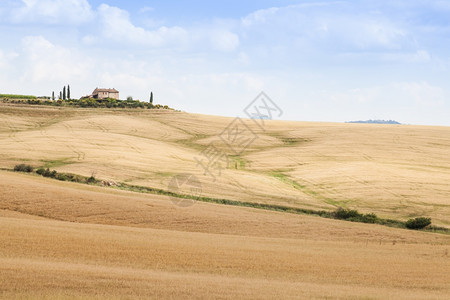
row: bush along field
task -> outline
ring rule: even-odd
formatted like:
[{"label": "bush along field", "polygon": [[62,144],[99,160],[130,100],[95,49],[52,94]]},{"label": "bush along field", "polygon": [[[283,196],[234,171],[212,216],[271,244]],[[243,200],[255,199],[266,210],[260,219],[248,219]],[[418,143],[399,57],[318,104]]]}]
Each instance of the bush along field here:
[{"label": "bush along field", "polygon": [[[169,191],[147,187],[134,185],[130,185],[125,183],[112,183],[95,178],[94,174],[88,177],[75,174],[58,172],[47,168],[39,167],[35,173],[44,177],[65,181],[102,186],[109,186],[124,190],[143,193],[164,195],[204,202],[215,203],[225,205],[249,207],[266,210],[280,211],[289,213],[315,215],[321,217],[354,222],[377,224],[392,227],[401,228],[405,228],[413,230],[421,230],[445,233],[450,233],[446,227],[431,226],[431,218],[423,217],[419,217],[405,221],[380,218],[375,213],[362,214],[356,210],[339,207],[334,211],[322,211],[289,207],[288,206],[265,204],[224,199],[180,194]],[[19,164],[14,167],[13,171],[17,172],[32,173],[34,172],[34,166],[23,164]]]},{"label": "bush along field", "polygon": [[0,94],[0,101],[5,103],[22,104],[37,105],[60,106],[65,106],[97,108],[131,108],[154,109],[171,109],[169,106],[165,105],[151,103],[138,100],[134,100],[130,97],[126,100],[119,100],[111,98],[103,99],[95,99],[91,98],[81,99],[64,99],[53,100],[49,97],[40,97],[25,95]]}]

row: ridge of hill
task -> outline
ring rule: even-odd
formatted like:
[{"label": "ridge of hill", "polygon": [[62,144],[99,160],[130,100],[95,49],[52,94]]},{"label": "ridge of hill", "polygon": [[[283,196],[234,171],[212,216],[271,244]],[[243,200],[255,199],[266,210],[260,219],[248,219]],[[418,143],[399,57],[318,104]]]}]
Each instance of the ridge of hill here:
[{"label": "ridge of hill", "polygon": [[402,124],[397,121],[393,120],[367,120],[363,121],[362,120],[358,121],[350,121],[346,123],[359,123],[376,124],[391,124],[400,125]]}]

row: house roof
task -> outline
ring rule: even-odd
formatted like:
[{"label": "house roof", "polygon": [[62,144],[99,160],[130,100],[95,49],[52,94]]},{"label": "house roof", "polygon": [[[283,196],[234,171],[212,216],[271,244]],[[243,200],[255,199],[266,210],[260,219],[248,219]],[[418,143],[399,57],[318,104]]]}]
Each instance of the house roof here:
[{"label": "house roof", "polygon": [[118,93],[120,92],[113,88],[113,89],[108,88],[110,89],[100,88],[96,88],[93,92],[92,94],[94,95],[99,93],[100,92],[107,92],[114,93]]}]

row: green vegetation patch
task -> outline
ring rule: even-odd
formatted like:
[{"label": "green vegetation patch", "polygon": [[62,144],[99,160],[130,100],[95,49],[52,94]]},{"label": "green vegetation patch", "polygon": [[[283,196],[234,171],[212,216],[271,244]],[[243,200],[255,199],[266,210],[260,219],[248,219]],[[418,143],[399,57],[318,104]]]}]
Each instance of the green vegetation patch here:
[{"label": "green vegetation patch", "polygon": [[53,100],[49,97],[40,97],[25,95],[18,95],[0,94],[0,99],[5,102],[20,104],[40,105],[55,106],[70,106],[86,108],[131,108],[154,109],[162,109],[173,110],[169,106],[158,104],[154,105],[153,103],[145,102],[138,100],[129,99],[125,100],[119,100],[110,98],[104,99],[84,98],[86,99],[63,99]]},{"label": "green vegetation patch", "polygon": [[40,168],[36,170],[36,173],[44,177],[53,178],[62,181],[67,181],[81,183],[92,184],[96,184],[101,182],[98,180],[93,176],[88,177],[70,173],[66,173],[58,172],[55,170],[51,170],[48,168]]},{"label": "green vegetation patch", "polygon": [[249,166],[249,161],[248,161],[240,156],[238,155],[230,155],[229,158],[229,168],[234,169],[239,169],[243,170],[247,167],[245,166]]},{"label": "green vegetation patch", "polygon": [[37,97],[35,96],[29,95],[25,95],[7,94],[0,94],[0,98],[5,99],[37,99]]},{"label": "green vegetation patch", "polygon": [[421,217],[417,217],[419,218],[409,219],[406,223],[406,227],[409,229],[413,229],[417,230],[418,229],[422,229],[430,225],[431,225],[431,218]]},{"label": "green vegetation patch", "polygon": [[16,172],[23,172],[30,173],[34,171],[34,170],[33,166],[25,164],[18,164],[20,165],[16,165],[13,170]]},{"label": "green vegetation patch", "polygon": [[[293,180],[287,175],[280,171],[273,171],[269,173],[269,175],[291,186],[298,190],[300,190],[305,191],[306,187],[306,186],[300,184]],[[309,192],[315,194],[315,192],[311,191]]]},{"label": "green vegetation patch", "polygon": [[379,223],[380,219],[373,213],[366,214],[362,214],[360,213],[356,210],[347,209],[339,207],[333,214],[334,218],[337,219],[346,220],[354,222],[371,223]]},{"label": "green vegetation patch", "polygon": [[53,168],[68,165],[73,163],[73,162],[69,160],[72,158],[62,158],[64,159],[52,160],[40,160],[45,163],[43,167],[44,168]]}]

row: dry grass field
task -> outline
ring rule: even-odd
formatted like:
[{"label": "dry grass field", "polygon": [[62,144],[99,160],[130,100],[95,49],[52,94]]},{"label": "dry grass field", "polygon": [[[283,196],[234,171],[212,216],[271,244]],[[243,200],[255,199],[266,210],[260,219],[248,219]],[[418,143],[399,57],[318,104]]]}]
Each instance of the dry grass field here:
[{"label": "dry grass field", "polygon": [[383,217],[406,219],[417,216],[430,216],[437,225],[450,226],[450,127],[445,127],[322,123],[267,121],[263,130],[250,120],[244,121],[258,136],[251,145],[240,154],[231,156],[227,165],[223,164],[220,176],[214,171],[216,180],[204,170],[197,160],[206,160],[203,153],[211,142],[220,150],[230,155],[234,154],[218,136],[234,119],[167,111],[83,109],[69,108],[0,106],[0,168],[11,168],[20,162],[88,176],[95,174],[98,178],[157,188],[166,189],[173,176],[179,173],[193,173],[201,180],[204,196],[318,209],[333,209],[337,206],[357,208],[363,212],[373,212]]},{"label": "dry grass field", "polygon": [[[109,188],[59,181],[30,174],[21,174],[0,170],[0,298],[84,299],[165,298],[233,298],[428,299],[448,299],[450,295],[450,235],[438,234],[239,207],[200,203],[184,208],[174,205],[167,196],[136,193]],[[251,120],[243,121],[259,136],[241,154],[230,156],[231,160],[214,182],[196,162],[211,142],[223,152],[234,154],[218,137],[234,119],[165,111],[86,109],[0,105],[0,168],[11,169],[18,163],[24,163],[113,181],[164,189],[177,173],[193,173],[201,180],[203,196],[330,210],[342,206],[401,220],[416,216],[430,216],[436,225],[450,227],[450,128],[442,127],[316,123],[269,121],[262,130]]]}]

